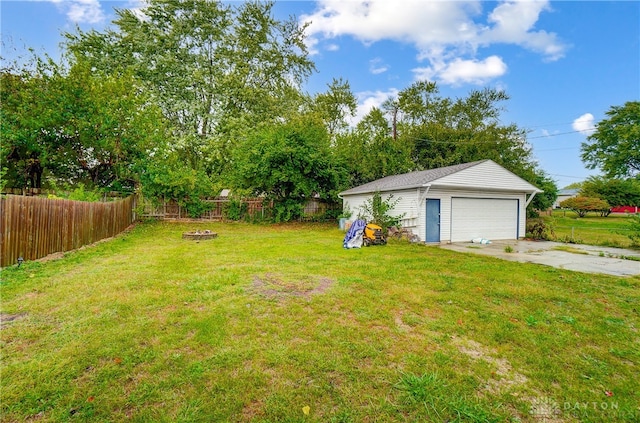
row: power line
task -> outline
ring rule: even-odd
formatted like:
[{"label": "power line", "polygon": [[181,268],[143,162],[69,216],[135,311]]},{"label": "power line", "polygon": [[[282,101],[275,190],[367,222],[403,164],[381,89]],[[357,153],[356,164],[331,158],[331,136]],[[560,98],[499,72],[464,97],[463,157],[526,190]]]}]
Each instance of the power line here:
[{"label": "power line", "polygon": [[534,151],[539,152],[550,151],[569,150],[575,150],[580,148],[578,147],[568,147],[564,148],[546,149],[537,149]]},{"label": "power line", "polygon": [[532,137],[528,137],[527,139],[534,139],[545,138],[563,135],[585,132],[597,129],[594,127],[590,128],[581,130],[576,130],[568,132],[557,133],[553,134],[544,135]]},{"label": "power line", "polygon": [[[549,138],[564,135],[584,132],[596,128],[590,128],[586,130],[578,130],[567,132],[545,135],[533,137],[524,137],[524,140],[527,141],[532,139]],[[453,140],[449,141],[445,140],[436,140],[417,138],[413,138],[414,141],[425,141],[431,143],[438,143],[445,144],[460,143],[460,140]],[[495,140],[475,140],[470,142],[477,143],[485,144],[497,143],[501,142],[508,141],[504,139],[500,140],[499,139]]]},{"label": "power line", "polygon": [[582,179],[580,180],[587,178],[584,176],[579,177],[577,176],[563,175],[559,174],[555,174],[549,173],[549,175],[554,176],[558,176],[567,178],[578,179]]},{"label": "power line", "polygon": [[536,125],[530,126],[524,125],[525,127],[530,128],[536,128],[553,126],[557,126],[574,124],[576,122],[574,121],[570,122],[560,123],[555,123]]}]

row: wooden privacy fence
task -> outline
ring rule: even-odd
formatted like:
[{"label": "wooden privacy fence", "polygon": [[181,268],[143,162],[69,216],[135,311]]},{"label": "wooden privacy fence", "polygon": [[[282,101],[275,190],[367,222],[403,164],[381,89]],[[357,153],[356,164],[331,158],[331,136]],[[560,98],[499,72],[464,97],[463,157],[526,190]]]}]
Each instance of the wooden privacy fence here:
[{"label": "wooden privacy fence", "polygon": [[[254,198],[232,199],[225,197],[218,197],[213,199],[202,200],[203,202],[210,205],[209,209],[196,219],[218,221],[233,220],[238,218],[252,220],[263,220],[272,218],[274,204],[261,198]],[[166,200],[156,205],[144,198],[141,202],[142,206],[139,217],[166,219],[186,219],[190,218],[188,211],[173,200]],[[329,210],[342,210],[341,205],[328,203],[319,199],[313,198],[305,203],[301,220],[307,220],[320,219],[324,218]],[[236,210],[235,219],[231,214],[228,206],[235,204],[241,211]]]},{"label": "wooden privacy fence", "polygon": [[[165,200],[155,206],[151,201],[143,199],[141,202],[143,206],[139,216],[145,218],[172,219],[187,219],[191,218],[187,210],[174,200]],[[218,198],[203,200],[203,202],[210,205],[210,209],[204,212],[197,219],[217,221],[221,221],[229,219],[227,209],[226,211],[227,204],[232,203],[229,198]],[[250,198],[246,199],[238,200],[238,203],[246,204],[243,210],[244,215],[254,219],[265,219],[270,217],[271,209],[270,205],[260,198]]]},{"label": "wooden privacy fence", "polygon": [[111,202],[83,202],[58,199],[8,195],[0,198],[0,268],[17,263],[19,256],[26,260],[34,260],[56,252],[70,251],[115,235],[125,230],[134,220],[135,197],[131,196],[122,200]]}]

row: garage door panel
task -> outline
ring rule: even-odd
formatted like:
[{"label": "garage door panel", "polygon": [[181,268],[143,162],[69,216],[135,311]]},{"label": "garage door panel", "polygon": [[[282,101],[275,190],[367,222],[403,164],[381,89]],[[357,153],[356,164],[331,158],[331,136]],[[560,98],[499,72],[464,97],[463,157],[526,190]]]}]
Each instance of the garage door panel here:
[{"label": "garage door panel", "polygon": [[474,238],[482,237],[488,239],[516,239],[518,235],[518,199],[467,198],[453,198],[451,213],[451,242],[469,241]]}]

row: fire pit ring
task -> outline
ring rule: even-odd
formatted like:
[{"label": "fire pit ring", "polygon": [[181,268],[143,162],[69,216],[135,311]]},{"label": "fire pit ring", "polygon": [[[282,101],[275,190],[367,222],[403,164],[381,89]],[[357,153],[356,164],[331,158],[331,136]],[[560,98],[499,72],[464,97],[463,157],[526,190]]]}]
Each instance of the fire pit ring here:
[{"label": "fire pit ring", "polygon": [[185,232],[182,236],[183,239],[192,240],[205,240],[212,239],[217,237],[217,233],[212,232],[209,230],[205,230],[203,231]]}]

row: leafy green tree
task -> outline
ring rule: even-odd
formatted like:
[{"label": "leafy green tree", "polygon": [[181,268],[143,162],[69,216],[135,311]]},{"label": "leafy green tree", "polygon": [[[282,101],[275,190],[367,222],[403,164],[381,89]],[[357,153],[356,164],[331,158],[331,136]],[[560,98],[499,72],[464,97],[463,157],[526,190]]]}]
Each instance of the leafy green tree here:
[{"label": "leafy green tree", "polygon": [[533,177],[528,180],[533,184],[544,192],[536,194],[526,210],[529,216],[533,217],[537,215],[537,211],[549,210],[553,205],[557,198],[558,193],[558,189],[553,179],[540,170],[538,170]]},{"label": "leafy green tree", "polygon": [[349,83],[341,79],[333,79],[328,86],[328,92],[317,94],[312,102],[312,110],[317,113],[322,119],[332,141],[334,140],[337,135],[346,131],[349,125],[348,118],[355,116],[357,105],[357,101],[355,96],[352,92]]},{"label": "leafy green tree", "polygon": [[335,165],[330,149],[328,132],[322,122],[313,115],[294,117],[289,122],[266,125],[258,129],[233,151],[233,161],[235,170],[232,181],[235,187],[251,190],[253,195],[264,197],[274,202],[274,217],[276,221],[288,221],[301,216],[305,202],[314,196],[333,201],[337,193],[337,189],[343,185],[342,180],[345,174],[344,170]]},{"label": "leafy green tree", "polygon": [[262,122],[273,122],[297,109],[301,101],[299,87],[315,68],[309,59],[304,41],[304,27],[300,28],[294,18],[280,21],[273,17],[273,2],[248,1],[231,6],[219,1],[197,0],[188,1],[168,0],[149,0],[141,10],[116,9],[117,19],[113,22],[114,28],[101,32],[83,32],[78,29],[76,34],[66,34],[67,48],[74,57],[86,59],[96,71],[110,76],[131,71],[151,93],[174,128],[174,142],[187,162],[195,169],[205,169],[211,174],[219,174],[226,169],[233,144]]},{"label": "leafy green tree", "polygon": [[608,215],[609,213],[610,205],[604,200],[598,198],[578,196],[577,197],[573,197],[563,201],[560,203],[560,207],[569,209],[575,212],[580,217],[585,217],[588,212],[596,212],[602,215]]},{"label": "leafy green tree", "polygon": [[412,146],[412,159],[416,168],[428,169],[484,159],[490,159],[521,176],[535,173],[535,165],[531,148],[526,140],[526,132],[513,124],[507,125],[501,124],[500,115],[502,108],[499,104],[509,99],[505,92],[491,89],[472,90],[466,98],[453,99],[441,97],[435,82],[418,82],[399,92],[397,100],[386,102],[384,106],[391,116],[392,133],[402,144]]},{"label": "leafy green tree", "polygon": [[174,200],[188,211],[190,217],[198,217],[207,209],[207,205],[201,200],[216,191],[210,178],[203,170],[196,170],[183,161],[181,156],[177,152],[167,148],[158,148],[139,169],[139,176],[141,184],[141,191],[144,197],[150,199],[154,204],[164,200]]},{"label": "leafy green tree", "polygon": [[640,206],[640,180],[636,179],[624,179],[600,177],[595,176],[589,178],[582,184],[580,192],[581,196],[600,198],[606,200],[612,207],[621,206]]},{"label": "leafy green tree", "polygon": [[11,168],[12,186],[42,187],[42,176],[46,170],[54,181],[76,184],[83,183],[90,189],[132,190],[138,181],[137,168],[159,139],[163,139],[163,121],[158,109],[149,104],[146,97],[138,91],[135,80],[130,76],[109,77],[94,75],[87,63],[77,62],[68,68],[43,59],[35,70],[17,75],[5,73],[1,75],[3,85],[11,89],[2,90],[2,130],[7,160]]},{"label": "leafy green tree", "polygon": [[603,120],[596,124],[596,131],[588,137],[586,142],[582,143],[582,159],[589,169],[599,168],[610,178],[619,177],[623,178],[640,174],[640,101],[630,101],[621,106],[612,106],[607,113],[608,119]]},{"label": "leafy green tree", "polygon": [[411,158],[411,147],[398,140],[394,140],[391,134],[391,128],[382,111],[374,107],[352,130],[347,133],[337,137],[334,149],[337,157],[348,170],[349,178],[347,187],[359,185],[380,178],[409,171],[414,167]]},{"label": "leafy green tree", "polygon": [[2,141],[0,144],[1,164],[3,171],[3,185],[12,188],[41,188],[45,162],[45,147],[40,139],[37,126],[33,121],[34,117],[31,113],[38,98],[34,93],[38,87],[34,82],[28,72],[13,73],[15,70],[3,69],[0,75],[0,137]]},{"label": "leafy green tree", "polygon": [[567,189],[567,190],[571,189],[575,189],[580,190],[582,187],[583,182],[574,182],[564,187],[563,189]]}]

